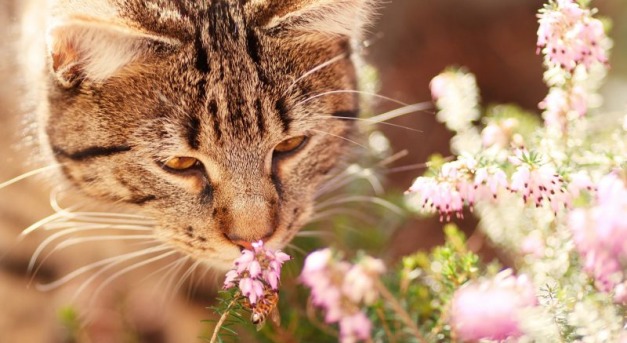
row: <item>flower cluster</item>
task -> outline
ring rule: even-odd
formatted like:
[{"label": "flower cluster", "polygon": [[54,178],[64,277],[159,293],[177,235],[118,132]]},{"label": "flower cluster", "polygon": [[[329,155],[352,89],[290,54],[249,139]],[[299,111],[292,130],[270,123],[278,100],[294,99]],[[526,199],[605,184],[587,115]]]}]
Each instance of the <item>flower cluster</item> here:
[{"label": "flower cluster", "polygon": [[418,177],[406,193],[416,193],[418,203],[425,209],[440,212],[440,220],[450,220],[453,214],[461,218],[464,205],[473,206],[476,201],[491,198],[495,198],[499,189],[507,186],[506,174],[500,169],[496,167],[478,167],[477,161],[471,157],[460,157],[458,160],[444,164],[436,177]]},{"label": "flower cluster", "polygon": [[497,275],[494,279],[469,283],[458,289],[454,295],[452,302],[450,322],[453,329],[461,341],[477,341],[485,339],[494,340],[502,340],[519,337],[523,334],[520,325],[519,318],[522,310],[534,306],[538,303],[533,286],[527,277],[523,275],[516,277],[512,276],[511,271],[507,270]]},{"label": "flower cluster", "polygon": [[538,38],[537,42],[538,50],[544,53],[549,63],[570,71],[574,70],[576,66],[582,65],[587,68],[596,63],[607,63],[608,59],[604,45],[606,37],[603,25],[601,21],[592,17],[592,11],[583,8],[574,0],[558,0],[540,11],[539,20]]},{"label": "flower cluster", "polygon": [[383,261],[369,257],[364,257],[356,264],[351,264],[345,261],[337,260],[329,248],[311,253],[306,260],[300,278],[303,283],[311,289],[311,299],[313,304],[325,310],[325,323],[339,323],[341,342],[348,343],[366,339],[370,337],[371,322],[361,310],[362,304],[368,305],[373,303],[378,297],[378,292],[375,284],[378,278],[385,270]]},{"label": "flower cluster", "polygon": [[440,109],[437,115],[438,120],[446,124],[449,129],[455,131],[461,131],[467,129],[473,121],[478,119],[480,115],[478,107],[479,94],[474,74],[452,70],[443,72],[431,80],[430,86],[433,99],[436,101],[436,105]]},{"label": "flower cluster", "polygon": [[225,289],[229,289],[237,285],[242,294],[246,297],[250,305],[253,306],[265,296],[267,289],[276,292],[278,289],[281,271],[283,263],[291,259],[290,256],[280,251],[272,251],[264,247],[263,240],[252,244],[253,251],[246,249],[242,251],[242,255],[234,261],[234,269],[227,272],[223,287]]},{"label": "flower cluster", "polygon": [[627,293],[625,289],[627,285],[625,271],[627,264],[627,190],[626,183],[616,175],[610,174],[601,179],[597,188],[596,205],[589,209],[578,209],[571,212],[569,218],[569,228],[571,229],[576,247],[582,257],[584,268],[594,279],[598,289],[605,292],[616,292],[615,301],[627,304]]}]

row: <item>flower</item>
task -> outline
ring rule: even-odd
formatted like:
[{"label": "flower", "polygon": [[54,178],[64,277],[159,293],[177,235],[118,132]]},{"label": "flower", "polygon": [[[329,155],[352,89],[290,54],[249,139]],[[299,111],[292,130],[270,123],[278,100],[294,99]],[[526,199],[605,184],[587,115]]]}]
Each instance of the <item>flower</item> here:
[{"label": "flower", "polygon": [[509,275],[510,271],[504,271],[491,280],[468,283],[457,290],[453,296],[451,311],[451,326],[461,341],[477,341],[482,339],[501,340],[518,337],[523,334],[519,325],[519,317],[521,310],[537,305],[537,300],[533,286],[527,277],[523,275],[516,277]]},{"label": "flower", "polygon": [[325,311],[325,322],[330,323],[339,323],[341,343],[350,343],[367,339],[370,335],[371,323],[364,313],[360,310],[361,306],[371,304],[378,298],[378,292],[375,286],[376,279],[386,270],[382,261],[368,256],[364,257],[354,265],[345,261],[337,260],[330,249],[323,249],[312,253],[307,257],[300,278],[301,282],[311,289],[311,300],[314,305],[321,308]]},{"label": "flower", "polygon": [[252,244],[253,250],[246,249],[242,251],[242,255],[234,261],[234,268],[227,272],[223,286],[224,290],[237,286],[250,305],[253,306],[261,299],[265,296],[267,290],[277,292],[283,263],[291,259],[290,256],[280,251],[272,251],[264,247],[263,240]]},{"label": "flower", "polygon": [[550,164],[541,164],[538,157],[522,149],[518,149],[514,157],[510,158],[511,163],[518,166],[512,175],[509,187],[510,191],[521,194],[525,203],[533,203],[536,207],[540,207],[545,200],[549,203],[553,211],[556,215],[561,208],[570,207],[572,200],[572,196],[567,190],[567,185],[565,181]]},{"label": "flower", "polygon": [[602,22],[592,16],[592,12],[588,9],[581,8],[577,2],[572,0],[557,0],[554,4],[546,6],[539,15],[538,41],[537,39],[538,52],[545,54],[545,59],[548,65],[555,65],[567,71],[572,71],[579,65],[589,68],[594,63],[607,63],[608,60],[604,46],[607,40]]},{"label": "flower", "polygon": [[619,285],[625,281],[624,271],[627,265],[627,188],[624,181],[614,174],[610,174],[603,177],[599,182],[597,187],[596,204],[588,209],[577,209],[571,212],[568,219],[568,224],[573,236],[575,245],[583,260],[585,271],[595,279],[595,284],[599,290],[606,292],[614,291],[622,303],[624,296],[624,286]]},{"label": "flower", "polygon": [[464,156],[455,161],[444,164],[436,177],[418,177],[406,193],[414,193],[418,196],[417,200],[423,209],[436,211],[440,213],[440,220],[450,220],[453,214],[459,217],[463,216],[462,212],[465,204],[471,207],[478,201],[496,197],[499,190],[507,187],[507,178],[505,173],[496,166],[477,167],[477,161],[471,157]]},{"label": "flower", "polygon": [[457,70],[455,71],[446,71],[438,75],[431,80],[430,86],[433,97],[439,110],[437,114],[437,119],[446,124],[447,128],[454,131],[461,131],[467,129],[472,126],[472,121],[477,120],[480,114],[478,107],[479,98],[479,94],[474,75],[461,71]]}]

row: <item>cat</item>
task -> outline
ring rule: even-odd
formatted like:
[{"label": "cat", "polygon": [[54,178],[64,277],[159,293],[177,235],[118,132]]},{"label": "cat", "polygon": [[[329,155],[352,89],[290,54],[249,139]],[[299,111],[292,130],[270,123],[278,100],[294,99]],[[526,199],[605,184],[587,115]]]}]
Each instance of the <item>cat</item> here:
[{"label": "cat", "polygon": [[316,191],[351,152],[351,140],[357,133],[354,120],[359,114],[358,84],[354,48],[372,17],[374,0],[58,0],[51,3],[47,35],[47,85],[37,121],[41,152],[46,161],[59,163],[62,180],[86,196],[109,204],[122,204],[155,220],[154,235],[179,251],[218,269],[228,269],[241,250],[262,239],[271,250],[285,247],[311,215]]}]

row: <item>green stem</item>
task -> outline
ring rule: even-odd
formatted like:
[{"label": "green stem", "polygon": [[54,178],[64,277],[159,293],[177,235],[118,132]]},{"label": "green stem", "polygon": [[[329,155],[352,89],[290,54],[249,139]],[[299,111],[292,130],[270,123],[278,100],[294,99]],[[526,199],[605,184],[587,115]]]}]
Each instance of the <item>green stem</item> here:
[{"label": "green stem", "polygon": [[401,305],[397,300],[390,292],[381,282],[380,280],[375,280],[375,286],[383,298],[386,300],[393,310],[410,330],[413,336],[423,343],[428,343],[424,337],[421,333],[415,322],[411,319],[410,315],[405,311]]},{"label": "green stem", "polygon": [[219,331],[226,320],[227,319],[231,309],[238,299],[237,298],[233,300],[232,300],[220,318],[215,327],[214,330],[213,334],[211,338],[210,343],[215,343],[217,339]]}]

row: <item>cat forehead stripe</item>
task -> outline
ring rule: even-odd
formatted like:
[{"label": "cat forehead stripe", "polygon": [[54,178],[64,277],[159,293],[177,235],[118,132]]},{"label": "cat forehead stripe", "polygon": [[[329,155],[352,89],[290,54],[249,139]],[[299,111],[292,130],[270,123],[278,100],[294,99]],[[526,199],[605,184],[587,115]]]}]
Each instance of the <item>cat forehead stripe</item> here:
[{"label": "cat forehead stripe", "polygon": [[106,157],[127,152],[131,151],[132,147],[127,145],[118,145],[120,146],[101,147],[97,146],[91,147],[85,149],[70,153],[59,147],[55,146],[52,146],[53,152],[56,156],[62,158],[66,158],[75,161],[82,161],[102,157]]}]

